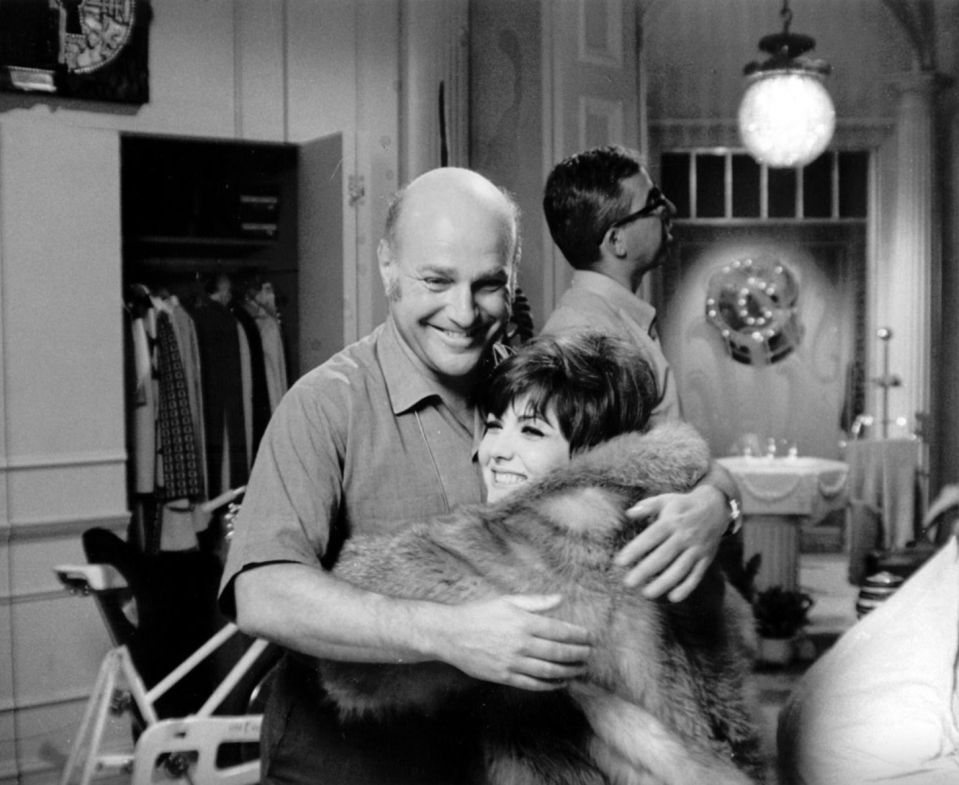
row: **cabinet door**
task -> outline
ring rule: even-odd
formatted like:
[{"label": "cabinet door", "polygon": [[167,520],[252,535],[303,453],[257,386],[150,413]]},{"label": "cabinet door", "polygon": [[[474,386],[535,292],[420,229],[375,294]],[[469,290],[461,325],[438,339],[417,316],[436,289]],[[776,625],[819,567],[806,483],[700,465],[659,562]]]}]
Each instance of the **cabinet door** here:
[{"label": "cabinet door", "polygon": [[345,345],[357,340],[355,213],[346,207],[348,198],[344,173],[344,148],[342,134],[338,133],[301,144],[298,168],[299,195],[298,202],[300,337],[300,368],[302,374],[320,364]]}]

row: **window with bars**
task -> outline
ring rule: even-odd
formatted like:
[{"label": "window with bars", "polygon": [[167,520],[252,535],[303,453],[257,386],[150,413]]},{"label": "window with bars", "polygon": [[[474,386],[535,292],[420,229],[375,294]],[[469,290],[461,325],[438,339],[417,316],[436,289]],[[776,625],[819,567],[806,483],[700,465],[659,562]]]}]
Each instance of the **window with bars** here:
[{"label": "window with bars", "polygon": [[743,151],[710,149],[668,152],[661,155],[660,188],[677,207],[677,218],[703,221],[718,220],[837,220],[866,219],[869,157],[868,151],[828,151],[806,167],[795,169],[775,169],[760,164]]}]

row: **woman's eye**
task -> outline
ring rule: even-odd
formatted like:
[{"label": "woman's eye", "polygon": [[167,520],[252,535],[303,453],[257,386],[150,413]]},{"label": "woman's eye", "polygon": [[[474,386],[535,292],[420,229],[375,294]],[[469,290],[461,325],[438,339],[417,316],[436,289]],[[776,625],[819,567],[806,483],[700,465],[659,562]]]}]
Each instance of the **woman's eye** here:
[{"label": "woman's eye", "polygon": [[544,432],[540,428],[533,426],[525,426],[523,430],[524,433],[535,437],[544,437]]}]

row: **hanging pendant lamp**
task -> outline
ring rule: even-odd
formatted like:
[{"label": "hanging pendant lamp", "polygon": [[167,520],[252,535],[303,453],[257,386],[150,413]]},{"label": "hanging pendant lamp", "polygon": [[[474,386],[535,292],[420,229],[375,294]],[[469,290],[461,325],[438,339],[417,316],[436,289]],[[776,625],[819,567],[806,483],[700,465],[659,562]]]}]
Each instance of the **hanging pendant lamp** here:
[{"label": "hanging pendant lamp", "polygon": [[740,136],[747,150],[758,161],[777,168],[805,166],[821,155],[829,145],[835,129],[835,108],[823,80],[832,70],[826,61],[801,56],[815,47],[815,40],[809,36],[789,32],[792,16],[787,0],[784,0],[782,10],[783,32],[764,36],[759,43],[759,48],[771,56],[766,61],[749,63],[744,70],[747,85],[739,108],[738,121]]}]

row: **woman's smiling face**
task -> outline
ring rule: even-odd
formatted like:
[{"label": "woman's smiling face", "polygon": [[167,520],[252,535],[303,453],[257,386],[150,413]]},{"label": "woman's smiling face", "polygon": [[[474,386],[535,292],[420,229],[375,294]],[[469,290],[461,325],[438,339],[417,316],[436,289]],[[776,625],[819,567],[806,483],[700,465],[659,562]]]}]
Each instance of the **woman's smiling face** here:
[{"label": "woman's smiling face", "polygon": [[528,398],[522,397],[513,401],[501,416],[487,415],[485,433],[479,448],[479,459],[487,491],[487,501],[495,502],[527,483],[540,479],[551,471],[568,463],[570,459],[569,443],[561,431],[551,408],[542,415],[536,414],[528,404]]}]

